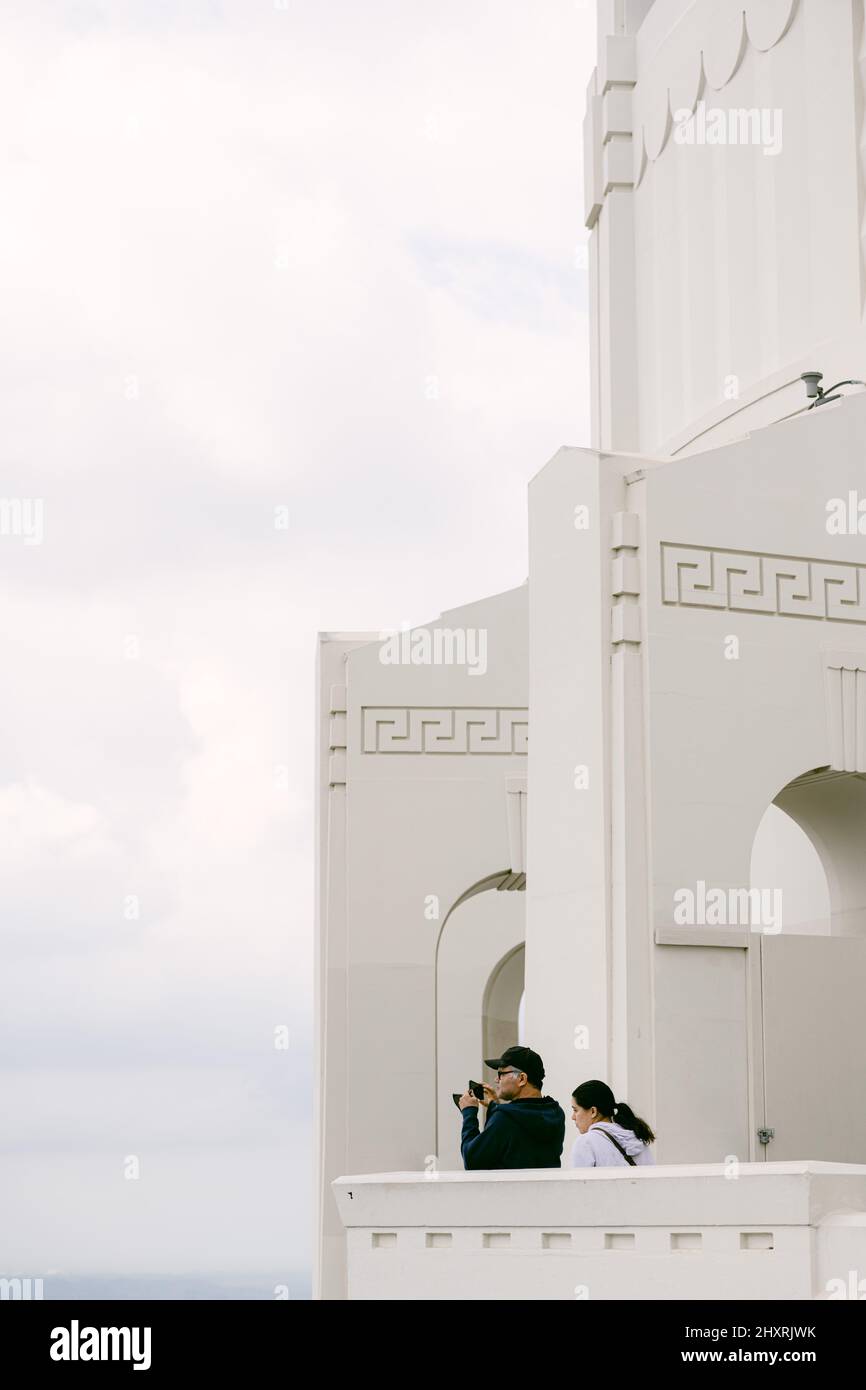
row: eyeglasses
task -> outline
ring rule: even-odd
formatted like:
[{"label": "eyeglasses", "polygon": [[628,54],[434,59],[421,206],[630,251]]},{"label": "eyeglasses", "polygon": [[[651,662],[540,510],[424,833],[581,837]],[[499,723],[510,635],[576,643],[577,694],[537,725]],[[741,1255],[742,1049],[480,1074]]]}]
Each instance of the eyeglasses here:
[{"label": "eyeglasses", "polygon": [[522,1073],[515,1068],[497,1069],[497,1077],[501,1079],[504,1076],[510,1074],[518,1075]]}]

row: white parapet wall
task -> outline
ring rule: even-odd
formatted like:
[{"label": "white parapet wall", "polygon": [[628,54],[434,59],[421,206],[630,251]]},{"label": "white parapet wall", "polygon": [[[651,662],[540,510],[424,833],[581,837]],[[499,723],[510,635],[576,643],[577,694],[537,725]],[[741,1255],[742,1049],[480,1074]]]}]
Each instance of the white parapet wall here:
[{"label": "white parapet wall", "polygon": [[535,1170],[486,1172],[392,1173],[338,1178],[332,1185],[348,1239],[348,1298],[356,1300],[640,1299],[735,1300],[866,1298],[866,1165],[802,1162],[661,1166],[641,1169]]}]

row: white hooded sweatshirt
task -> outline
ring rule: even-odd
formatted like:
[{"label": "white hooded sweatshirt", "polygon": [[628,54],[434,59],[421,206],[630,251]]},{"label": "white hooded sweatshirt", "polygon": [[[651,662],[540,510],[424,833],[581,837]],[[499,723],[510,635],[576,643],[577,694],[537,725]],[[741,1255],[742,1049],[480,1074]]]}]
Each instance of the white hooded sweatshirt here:
[{"label": "white hooded sweatshirt", "polygon": [[634,1161],[635,1165],[648,1165],[656,1163],[650,1146],[636,1137],[634,1132],[613,1121],[599,1121],[590,1126],[586,1133],[577,1135],[572,1149],[570,1167],[597,1166],[630,1166],[614,1144],[599,1131],[608,1131]]}]

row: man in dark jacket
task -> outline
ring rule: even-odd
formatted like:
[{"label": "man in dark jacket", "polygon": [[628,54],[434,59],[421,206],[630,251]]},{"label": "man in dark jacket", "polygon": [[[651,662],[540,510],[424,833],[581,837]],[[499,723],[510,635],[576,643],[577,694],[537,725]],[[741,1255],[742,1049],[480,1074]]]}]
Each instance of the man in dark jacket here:
[{"label": "man in dark jacket", "polygon": [[461,1150],[465,1169],[498,1169],[559,1168],[565,1132],[565,1114],[555,1099],[540,1094],[545,1072],[541,1056],[528,1048],[514,1045],[506,1050],[500,1058],[486,1060],[486,1065],[497,1071],[498,1083],[496,1091],[485,1085],[487,1116],[484,1130],[479,1133],[478,1116],[479,1101],[469,1091],[462,1096],[459,1103],[462,1113]]}]

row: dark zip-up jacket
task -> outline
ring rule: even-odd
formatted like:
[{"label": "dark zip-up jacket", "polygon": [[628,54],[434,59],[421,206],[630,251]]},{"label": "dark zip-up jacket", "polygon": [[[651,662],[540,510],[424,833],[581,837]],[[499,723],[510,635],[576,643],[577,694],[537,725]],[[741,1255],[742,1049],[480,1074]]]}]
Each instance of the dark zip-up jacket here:
[{"label": "dark zip-up jacket", "polygon": [[565,1133],[565,1114],[553,1097],[542,1096],[516,1100],[508,1103],[493,1102],[488,1106],[486,1123],[483,1131],[479,1132],[478,1107],[467,1107],[462,1113],[461,1152],[466,1170],[544,1168],[559,1168]]}]

